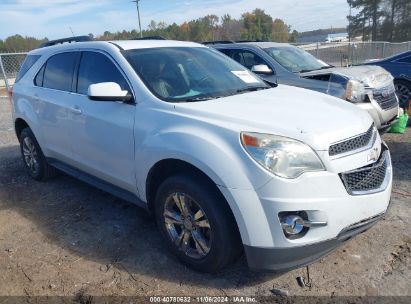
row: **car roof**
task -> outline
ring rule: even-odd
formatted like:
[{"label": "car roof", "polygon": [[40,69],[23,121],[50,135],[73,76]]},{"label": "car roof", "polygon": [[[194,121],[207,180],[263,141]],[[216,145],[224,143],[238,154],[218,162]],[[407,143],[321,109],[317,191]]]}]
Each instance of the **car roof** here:
[{"label": "car roof", "polygon": [[149,48],[172,47],[207,47],[197,43],[184,41],[168,40],[151,40],[124,40],[102,41],[97,41],[77,42],[57,44],[56,45],[39,48],[34,50],[30,52],[31,55],[42,54],[50,52],[56,52],[63,51],[76,50],[84,48],[94,48],[108,50],[106,49],[115,47],[115,48],[123,50],[138,49]]},{"label": "car roof", "polygon": [[[263,48],[269,48],[273,47],[277,48],[288,47],[293,47],[292,45],[287,43],[269,42],[235,42],[233,43],[216,43],[215,46],[222,46],[226,47],[229,46],[244,45],[248,45]],[[207,45],[213,46],[211,43]]]}]

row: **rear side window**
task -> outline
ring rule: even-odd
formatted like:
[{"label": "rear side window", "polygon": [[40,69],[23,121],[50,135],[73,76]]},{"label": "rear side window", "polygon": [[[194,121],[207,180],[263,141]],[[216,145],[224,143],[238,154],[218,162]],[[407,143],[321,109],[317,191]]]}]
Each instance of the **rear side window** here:
[{"label": "rear side window", "polygon": [[82,53],[82,56],[79,69],[78,76],[77,93],[87,95],[89,85],[104,82],[114,82],[120,85],[121,88],[130,92],[130,89],[127,82],[120,71],[116,66],[108,57],[101,53],[95,52],[91,52],[87,51]]},{"label": "rear side window", "polygon": [[78,53],[72,52],[66,52],[68,53],[63,53],[52,56],[47,62],[45,67],[43,81],[43,87],[65,91],[71,91],[72,85],[73,73]]},{"label": "rear side window", "polygon": [[16,78],[15,82],[18,82],[28,71],[37,61],[41,56],[42,55],[27,55],[25,59]]}]

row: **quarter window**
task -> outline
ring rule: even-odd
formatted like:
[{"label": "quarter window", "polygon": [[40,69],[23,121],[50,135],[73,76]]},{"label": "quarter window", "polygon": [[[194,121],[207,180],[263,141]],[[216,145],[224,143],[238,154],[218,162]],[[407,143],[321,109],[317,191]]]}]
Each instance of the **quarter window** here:
[{"label": "quarter window", "polygon": [[37,86],[43,87],[41,86],[43,86],[43,82],[45,67],[45,66],[44,64],[36,76],[34,80],[34,84]]},{"label": "quarter window", "polygon": [[73,74],[74,69],[76,61],[77,53],[73,52],[65,52],[67,53],[62,53],[52,56],[47,62],[44,73],[43,83],[43,87],[65,91],[71,91]]},{"label": "quarter window", "polygon": [[88,91],[88,87],[93,84],[104,82],[114,82],[120,85],[121,88],[130,92],[130,89],[125,79],[119,70],[115,65],[108,57],[101,53],[95,52],[84,52],[83,51],[78,74],[77,93],[87,95]]},{"label": "quarter window", "polygon": [[15,82],[18,82],[27,72],[37,61],[41,56],[39,55],[28,55],[25,59],[16,78]]}]

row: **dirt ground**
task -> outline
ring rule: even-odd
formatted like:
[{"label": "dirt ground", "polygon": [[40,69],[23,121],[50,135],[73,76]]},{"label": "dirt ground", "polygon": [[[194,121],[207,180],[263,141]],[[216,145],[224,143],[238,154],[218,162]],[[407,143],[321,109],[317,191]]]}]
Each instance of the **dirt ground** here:
[{"label": "dirt ground", "polygon": [[0,99],[0,296],[17,295],[27,297],[39,295],[64,295],[82,297],[86,295],[124,295],[139,296],[167,295],[216,296],[232,295],[255,296],[273,296],[273,291],[291,295],[330,296],[411,296],[411,128],[403,135],[388,134],[384,136],[392,152],[394,168],[394,183],[391,206],[386,217],[370,230],[346,243],[336,251],[309,267],[311,287],[299,287],[296,278],[300,276],[307,277],[305,268],[278,275],[270,273],[255,273],[247,269],[244,257],[220,274],[213,275],[196,273],[178,263],[164,248],[154,223],[145,211],[65,175],[60,176],[48,182],[37,182],[29,178],[25,172],[11,122],[10,107],[8,99]]}]

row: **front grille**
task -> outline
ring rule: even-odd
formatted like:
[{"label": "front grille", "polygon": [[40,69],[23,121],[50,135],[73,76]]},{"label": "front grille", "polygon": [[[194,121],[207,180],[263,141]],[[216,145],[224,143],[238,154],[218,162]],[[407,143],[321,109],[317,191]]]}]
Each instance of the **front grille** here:
[{"label": "front grille", "polygon": [[386,149],[381,155],[379,161],[369,166],[358,169],[340,174],[340,176],[346,189],[348,193],[353,195],[358,194],[362,194],[359,192],[368,192],[380,189],[382,186],[386,176],[388,165],[389,167],[389,153]]},{"label": "front grille", "polygon": [[374,131],[374,125],[372,125],[368,130],[368,131],[360,135],[350,139],[334,144],[329,147],[329,155],[332,156],[345,153],[359,149],[364,147],[368,145],[370,141],[373,137]]},{"label": "front grille", "polygon": [[398,104],[398,102],[394,88],[389,87],[389,88],[374,90],[373,93],[374,98],[383,110],[387,110],[396,107]]}]

